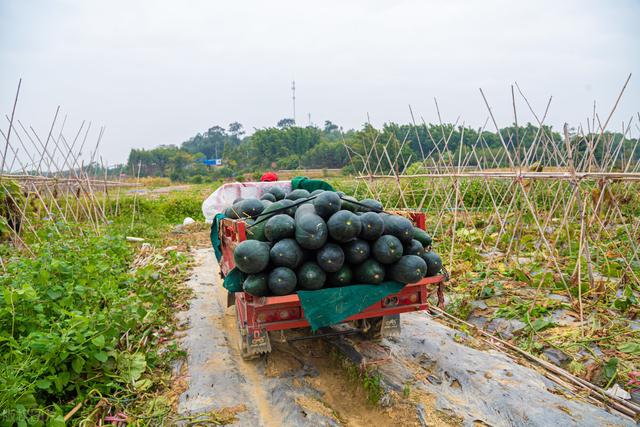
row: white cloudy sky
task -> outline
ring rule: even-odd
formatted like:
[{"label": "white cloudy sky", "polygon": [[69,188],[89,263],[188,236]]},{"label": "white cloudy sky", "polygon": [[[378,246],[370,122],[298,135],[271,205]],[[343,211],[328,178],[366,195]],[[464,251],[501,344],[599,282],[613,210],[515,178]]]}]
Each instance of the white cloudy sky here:
[{"label": "white cloudy sky", "polygon": [[[124,162],[131,147],[150,148],[159,144],[176,144],[209,127],[239,121],[249,130],[273,125],[281,118],[291,116],[291,80],[297,80],[297,123],[308,124],[308,113],[317,125],[329,119],[347,128],[360,126],[369,114],[374,125],[389,121],[410,121],[408,105],[428,122],[437,120],[433,99],[437,98],[445,121],[453,121],[459,116],[469,125],[480,126],[488,114],[477,88],[483,87],[501,126],[512,122],[510,85],[517,80],[538,111],[543,109],[549,96],[554,95],[548,122],[558,127],[565,121],[575,125],[591,114],[594,99],[602,116],[607,114],[628,74],[635,73],[613,122],[616,129],[640,108],[640,3],[636,0],[602,1],[405,0],[307,1],[65,1],[0,0],[0,113],[9,115],[19,77],[24,79],[16,115],[45,136],[57,104],[68,117],[66,128],[70,135],[84,118],[107,128],[101,151],[106,163]],[[521,121],[534,120],[521,101],[517,103]],[[0,127],[5,133],[9,125],[3,118]]]}]

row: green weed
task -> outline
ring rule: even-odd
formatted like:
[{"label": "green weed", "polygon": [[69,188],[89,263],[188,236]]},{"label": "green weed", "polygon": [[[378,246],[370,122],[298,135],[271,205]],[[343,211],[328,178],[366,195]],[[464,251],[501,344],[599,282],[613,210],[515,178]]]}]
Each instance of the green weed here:
[{"label": "green weed", "polygon": [[110,398],[110,405],[135,417],[137,402],[147,393],[157,391],[162,377],[153,373],[168,369],[171,360],[183,354],[174,346],[162,353],[162,342],[169,338],[173,330],[173,302],[185,292],[177,284],[176,267],[186,264],[186,257],[173,253],[164,256],[161,263],[154,263],[131,270],[130,266],[135,254],[122,235],[107,232],[98,237],[89,233],[82,237],[70,234],[54,235],[42,243],[31,245],[34,258],[15,254],[5,261],[6,272],[0,276],[0,396],[0,418],[11,424],[26,425],[65,425],[60,419],[81,401],[84,407],[74,418],[75,422],[85,417],[103,396]]}]

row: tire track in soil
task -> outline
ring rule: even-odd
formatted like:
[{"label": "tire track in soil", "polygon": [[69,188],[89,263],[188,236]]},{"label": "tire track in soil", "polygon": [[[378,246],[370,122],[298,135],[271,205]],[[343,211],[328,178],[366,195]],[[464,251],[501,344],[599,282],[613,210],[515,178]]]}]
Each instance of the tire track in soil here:
[{"label": "tire track in soil", "polygon": [[358,380],[350,379],[346,371],[331,353],[332,349],[329,345],[319,340],[299,341],[294,344],[278,343],[274,346],[273,352],[267,357],[268,374],[277,375],[287,375],[287,373],[299,371],[301,366],[307,366],[307,374],[299,380],[306,386],[310,387],[318,393],[315,401],[333,412],[337,422],[348,427],[366,427],[417,426],[421,425],[413,402],[405,401],[401,398],[391,407],[383,408],[371,403],[361,385],[356,384]]}]

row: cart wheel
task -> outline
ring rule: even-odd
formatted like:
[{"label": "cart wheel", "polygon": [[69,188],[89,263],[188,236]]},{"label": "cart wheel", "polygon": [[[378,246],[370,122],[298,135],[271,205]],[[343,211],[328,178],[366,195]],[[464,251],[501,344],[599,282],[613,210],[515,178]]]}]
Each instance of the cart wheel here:
[{"label": "cart wheel", "polygon": [[360,320],[358,326],[361,332],[367,340],[374,341],[379,341],[383,338],[382,329],[382,319],[381,315],[380,317],[374,317]]},{"label": "cart wheel", "polygon": [[380,341],[383,337],[399,336],[401,331],[399,314],[383,316],[364,319],[360,320],[359,328],[366,339],[372,341]]}]

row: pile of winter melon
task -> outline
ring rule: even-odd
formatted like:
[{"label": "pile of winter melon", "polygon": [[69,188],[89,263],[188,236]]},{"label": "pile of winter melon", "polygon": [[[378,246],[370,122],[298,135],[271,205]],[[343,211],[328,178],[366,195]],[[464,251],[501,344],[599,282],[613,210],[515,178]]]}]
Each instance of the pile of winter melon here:
[{"label": "pile of winter melon", "polygon": [[239,199],[224,212],[227,217],[244,219],[247,224],[247,240],[238,244],[234,251],[234,261],[237,268],[248,275],[243,285],[244,291],[255,296],[286,295],[299,290],[315,290],[327,287],[338,287],[356,284],[378,284],[386,280],[412,284],[426,277],[437,275],[443,266],[439,256],[431,250],[432,239],[425,231],[415,227],[410,220],[402,216],[385,213],[381,202],[371,199],[357,200],[340,192],[317,190],[311,193],[298,188],[287,194],[279,187],[270,187],[260,198]]}]

